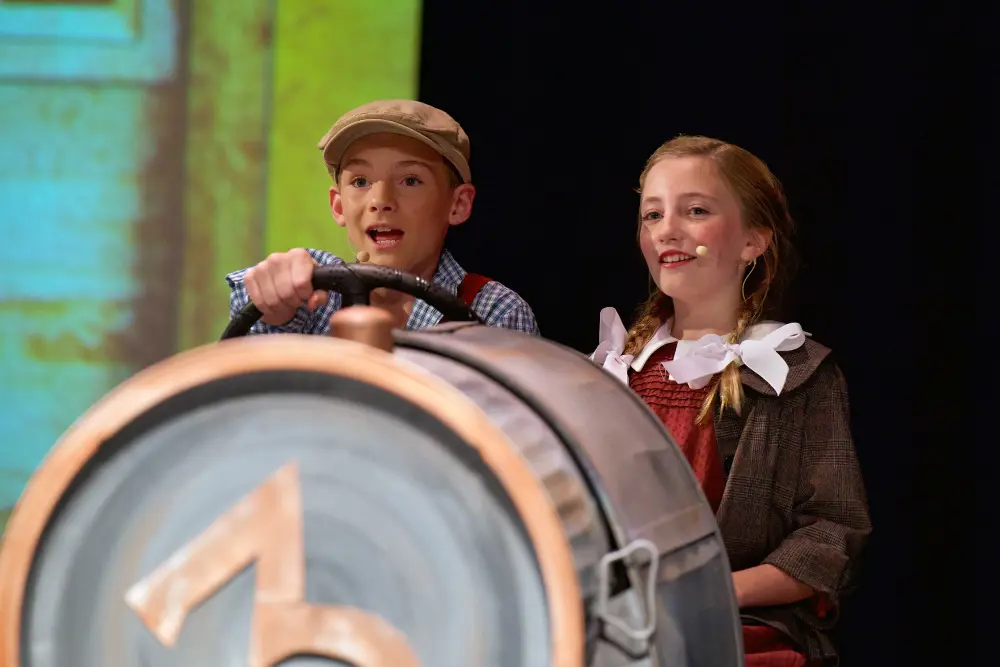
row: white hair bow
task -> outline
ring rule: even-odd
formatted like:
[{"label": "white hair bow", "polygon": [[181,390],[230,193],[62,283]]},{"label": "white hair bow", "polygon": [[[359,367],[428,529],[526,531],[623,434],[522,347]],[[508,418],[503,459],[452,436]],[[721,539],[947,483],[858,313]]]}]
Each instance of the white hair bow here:
[{"label": "white hair bow", "polygon": [[600,314],[599,337],[600,343],[590,359],[612,374],[624,383],[628,385],[628,369],[635,356],[623,354],[627,336],[627,332],[617,311],[613,308],[608,307],[601,310]]}]

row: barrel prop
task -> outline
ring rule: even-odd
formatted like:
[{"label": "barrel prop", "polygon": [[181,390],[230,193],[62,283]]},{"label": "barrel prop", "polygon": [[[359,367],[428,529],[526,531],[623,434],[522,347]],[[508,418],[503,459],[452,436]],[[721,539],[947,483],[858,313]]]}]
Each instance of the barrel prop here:
[{"label": "barrel prop", "polygon": [[634,395],[580,354],[539,338],[467,322],[413,332],[393,331],[382,311],[358,305],[334,316],[334,337],[280,336],[237,338],[175,356],[134,375],[74,423],[35,473],[11,517],[0,554],[0,663],[4,667],[174,667],[197,665],[408,667],[577,667],[742,665],[739,622],[721,536],[692,472],[662,426]]}]

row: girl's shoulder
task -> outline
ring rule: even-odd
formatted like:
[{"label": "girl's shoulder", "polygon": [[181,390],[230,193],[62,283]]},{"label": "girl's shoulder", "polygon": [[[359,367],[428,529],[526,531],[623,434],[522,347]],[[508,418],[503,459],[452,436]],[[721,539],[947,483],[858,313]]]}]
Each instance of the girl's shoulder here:
[{"label": "girl's shoulder", "polygon": [[[781,394],[788,394],[801,388],[818,376],[825,375],[840,377],[840,372],[832,357],[832,350],[810,336],[805,336],[801,345],[789,350],[778,350],[788,367],[787,375]],[[772,396],[778,395],[773,387],[747,367],[742,367],[741,378],[744,385],[761,394]]]}]

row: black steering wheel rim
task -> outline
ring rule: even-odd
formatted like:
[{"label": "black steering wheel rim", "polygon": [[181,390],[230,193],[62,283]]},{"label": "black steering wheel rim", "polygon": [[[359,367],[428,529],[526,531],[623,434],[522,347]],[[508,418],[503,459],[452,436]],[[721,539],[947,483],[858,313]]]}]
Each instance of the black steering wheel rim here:
[{"label": "black steering wheel rim", "polygon": [[[440,312],[447,321],[481,322],[465,302],[454,295],[420,277],[391,268],[370,264],[358,263],[318,266],[314,270],[312,282],[314,290],[325,290],[341,293],[343,307],[370,304],[370,291],[380,288],[387,288],[407,294],[423,301]],[[219,340],[224,340],[247,335],[252,327],[261,317],[261,311],[250,301],[229,323]]]}]

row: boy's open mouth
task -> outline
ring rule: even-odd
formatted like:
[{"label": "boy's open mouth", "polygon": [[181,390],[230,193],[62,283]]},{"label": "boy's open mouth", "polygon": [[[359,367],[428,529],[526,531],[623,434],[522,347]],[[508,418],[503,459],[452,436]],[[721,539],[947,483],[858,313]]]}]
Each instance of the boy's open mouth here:
[{"label": "boy's open mouth", "polygon": [[399,243],[404,235],[403,231],[392,227],[379,225],[368,228],[366,233],[378,247],[390,247]]}]

